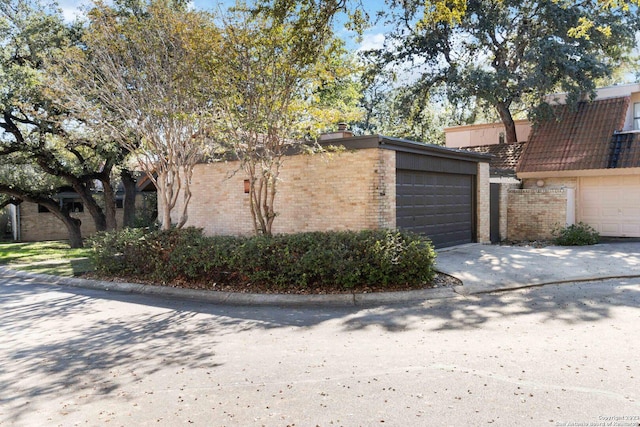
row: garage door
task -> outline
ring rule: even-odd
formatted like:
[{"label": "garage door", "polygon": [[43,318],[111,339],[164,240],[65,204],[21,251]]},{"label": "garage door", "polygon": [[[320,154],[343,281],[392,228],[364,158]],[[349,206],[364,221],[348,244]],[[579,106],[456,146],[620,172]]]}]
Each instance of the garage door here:
[{"label": "garage door", "polygon": [[474,240],[473,190],[474,177],[470,175],[408,170],[397,170],[396,177],[396,219],[398,228],[408,230],[428,236],[433,242],[436,247],[443,247],[469,243]]},{"label": "garage door", "polygon": [[625,237],[640,237],[640,176],[636,175],[626,176],[590,177],[580,178],[579,185],[578,212],[577,219],[594,227],[602,236]]}]

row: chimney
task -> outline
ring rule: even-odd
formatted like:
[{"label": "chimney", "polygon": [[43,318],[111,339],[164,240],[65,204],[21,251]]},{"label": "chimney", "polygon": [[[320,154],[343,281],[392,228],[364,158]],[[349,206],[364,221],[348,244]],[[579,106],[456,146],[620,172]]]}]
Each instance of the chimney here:
[{"label": "chimney", "polygon": [[353,136],[353,132],[347,130],[348,126],[347,123],[342,123],[338,123],[338,130],[333,132],[324,133],[320,134],[319,139],[320,141],[324,141],[344,138],[348,138]]}]

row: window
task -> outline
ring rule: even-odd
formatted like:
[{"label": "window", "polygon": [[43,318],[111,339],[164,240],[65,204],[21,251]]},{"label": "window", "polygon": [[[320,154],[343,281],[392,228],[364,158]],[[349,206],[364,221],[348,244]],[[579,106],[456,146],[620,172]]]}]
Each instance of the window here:
[{"label": "window", "polygon": [[63,199],[62,203],[65,208],[71,213],[76,213],[83,212],[84,208],[82,203],[80,199]]},{"label": "window", "polygon": [[634,103],[634,107],[633,114],[634,118],[633,123],[633,129],[636,130],[640,130],[640,103]]},{"label": "window", "polygon": [[116,198],[115,204],[117,209],[122,209],[124,206],[124,199],[118,198],[117,200]]},{"label": "window", "polygon": [[[60,207],[66,208],[70,213],[75,213],[84,212],[84,207],[81,199],[63,198],[60,202]],[[38,204],[38,213],[46,213],[51,211],[48,208],[42,205]]]}]

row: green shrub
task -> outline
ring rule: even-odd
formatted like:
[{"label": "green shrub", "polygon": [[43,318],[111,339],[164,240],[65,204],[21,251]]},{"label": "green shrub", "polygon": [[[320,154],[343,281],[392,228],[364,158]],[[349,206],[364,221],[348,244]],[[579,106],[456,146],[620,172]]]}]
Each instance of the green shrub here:
[{"label": "green shrub", "polygon": [[318,232],[250,238],[242,245],[236,254],[236,264],[240,272],[248,281],[281,289],[288,287],[307,287],[320,288],[324,285],[351,288],[360,285],[383,285],[404,284],[419,286],[433,279],[435,252],[430,242],[422,237],[402,232],[381,230],[377,231],[345,232]]},{"label": "green shrub", "polygon": [[143,278],[162,283],[169,283],[177,280],[190,281],[204,281],[217,282],[225,278],[233,268],[230,262],[236,247],[242,242],[242,238],[221,236],[213,237],[204,237],[201,229],[191,227],[183,229],[157,230],[141,229],[126,229],[115,232],[100,233],[90,240],[93,250],[93,259],[97,272]]},{"label": "green shrub", "polygon": [[109,274],[122,274],[164,283],[179,281],[206,283],[227,283],[234,282],[253,283],[279,290],[290,288],[321,288],[326,285],[334,287],[352,288],[359,285],[383,285],[404,284],[419,286],[432,280],[435,255],[431,242],[420,236],[402,232],[384,230],[353,232],[317,232],[245,238],[241,237],[205,237],[200,229],[189,228],[164,231],[143,231],[125,230],[114,233],[101,233],[93,239],[94,261],[97,271]]},{"label": "green shrub", "polygon": [[554,243],[558,245],[567,246],[579,246],[595,244],[599,242],[600,236],[597,231],[587,224],[580,222],[579,223],[564,227],[557,227],[553,229],[552,233],[554,237]]},{"label": "green shrub", "polygon": [[135,253],[144,252],[143,246],[147,243],[145,237],[148,231],[140,228],[128,228],[115,232],[101,232],[96,234],[87,240],[92,249],[91,257],[95,266],[97,271],[109,274],[130,274],[135,275],[144,274],[138,271],[139,267],[136,257],[131,254]]}]

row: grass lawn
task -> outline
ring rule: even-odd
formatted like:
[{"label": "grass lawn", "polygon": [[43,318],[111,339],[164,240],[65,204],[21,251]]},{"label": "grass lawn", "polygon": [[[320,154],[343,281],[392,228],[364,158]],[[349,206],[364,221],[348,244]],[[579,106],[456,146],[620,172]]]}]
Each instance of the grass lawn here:
[{"label": "grass lawn", "polygon": [[93,266],[88,256],[91,249],[70,249],[68,243],[61,241],[49,241],[45,242],[19,243],[0,243],[0,265],[14,269],[46,274],[50,274],[70,277],[79,275],[93,270]]}]

